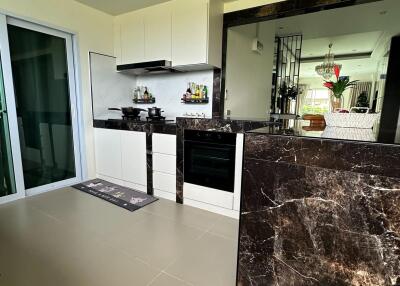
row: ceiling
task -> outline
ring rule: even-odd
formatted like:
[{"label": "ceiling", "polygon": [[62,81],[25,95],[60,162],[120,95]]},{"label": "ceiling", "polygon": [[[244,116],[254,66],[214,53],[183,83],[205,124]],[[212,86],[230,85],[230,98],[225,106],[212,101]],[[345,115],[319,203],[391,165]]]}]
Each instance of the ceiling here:
[{"label": "ceiling", "polygon": [[112,15],[117,15],[144,8],[166,2],[171,0],[74,0],[76,1],[96,9]]},{"label": "ceiling", "polygon": [[[114,16],[136,10],[163,3],[172,0],[74,0],[76,1],[106,13]],[[223,0],[225,2],[232,2],[237,0]]]}]

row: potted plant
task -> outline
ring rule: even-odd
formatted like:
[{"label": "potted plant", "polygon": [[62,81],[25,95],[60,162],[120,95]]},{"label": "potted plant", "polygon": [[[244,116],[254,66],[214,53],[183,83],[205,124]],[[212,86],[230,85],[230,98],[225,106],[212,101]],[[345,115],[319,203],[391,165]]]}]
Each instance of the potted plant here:
[{"label": "potted plant", "polygon": [[336,78],[336,82],[332,81],[325,81],[324,86],[330,90],[331,90],[332,94],[331,102],[333,111],[337,108],[341,108],[341,104],[343,96],[343,92],[347,89],[355,85],[358,80],[352,81],[351,82],[349,77],[345,76],[340,77],[340,67],[337,65],[334,66],[334,71]]},{"label": "potted plant", "polygon": [[298,90],[296,86],[288,86],[284,81],[279,89],[279,95],[281,96],[280,103],[281,114],[286,114],[290,113],[290,105],[291,101],[296,100],[298,94]]}]

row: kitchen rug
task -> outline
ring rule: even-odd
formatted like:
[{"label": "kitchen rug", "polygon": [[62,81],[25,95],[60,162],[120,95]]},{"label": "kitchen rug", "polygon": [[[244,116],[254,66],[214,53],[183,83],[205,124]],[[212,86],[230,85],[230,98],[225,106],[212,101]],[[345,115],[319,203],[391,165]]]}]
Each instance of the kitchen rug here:
[{"label": "kitchen rug", "polygon": [[149,204],[158,200],[158,199],[145,193],[134,190],[126,187],[111,183],[107,181],[99,179],[95,179],[89,181],[72,186],[73,187],[79,190],[97,197],[130,211],[134,211],[143,207]]}]

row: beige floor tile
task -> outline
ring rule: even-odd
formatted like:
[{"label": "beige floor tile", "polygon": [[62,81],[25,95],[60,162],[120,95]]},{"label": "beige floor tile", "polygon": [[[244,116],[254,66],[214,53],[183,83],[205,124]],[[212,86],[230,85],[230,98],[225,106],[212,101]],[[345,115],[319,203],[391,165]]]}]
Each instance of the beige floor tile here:
[{"label": "beige floor tile", "polygon": [[161,270],[165,269],[172,262],[188,247],[194,246],[197,238],[206,232],[196,228],[190,227],[149,213],[148,215],[133,228],[128,231],[126,235],[114,237],[113,245],[127,251],[133,257],[137,257],[149,264],[156,267]]},{"label": "beige floor tile", "polygon": [[237,239],[238,238],[239,226],[239,221],[240,220],[227,217],[222,217],[218,220],[217,220],[213,227],[210,229],[210,233],[211,233],[233,239]]},{"label": "beige floor tile", "polygon": [[188,284],[181,280],[179,280],[170,276],[165,274],[162,274],[158,276],[149,286],[189,286],[192,284]]},{"label": "beige floor tile", "polygon": [[170,219],[183,224],[190,226],[199,228],[203,230],[209,230],[221,216],[217,214],[206,211],[192,207],[178,204],[174,202],[162,199],[152,204],[147,206],[143,210],[165,218]]},{"label": "beige floor tile", "polygon": [[[236,262],[236,244],[233,239],[226,239],[233,233],[234,223],[221,216],[193,208],[162,200],[134,212],[130,212],[94,197],[76,190],[68,188],[5,204],[0,206],[0,286],[56,286],[149,285],[188,285],[233,285]],[[160,271],[167,268],[170,274]],[[210,234],[210,228],[216,235]]]},{"label": "beige floor tile", "polygon": [[122,208],[117,207],[103,200],[77,190],[71,188],[60,190],[29,198],[30,205],[48,214],[58,220],[68,223],[71,227],[82,228],[93,232],[98,235],[107,236],[111,236],[117,233],[121,233],[132,227],[146,215],[144,212],[139,211],[131,212]]},{"label": "beige floor tile", "polygon": [[[78,230],[71,228],[67,224],[58,222],[42,213],[28,208],[26,214],[30,217],[25,217],[19,212],[19,217],[13,217],[8,225],[0,224],[0,266],[1,272],[0,285],[114,285],[125,285],[132,282],[132,276],[135,276],[135,285],[146,285],[157,275],[159,271],[108,246],[97,237],[82,229]],[[12,209],[0,209],[0,217],[16,215]]]},{"label": "beige floor tile", "polygon": [[185,250],[184,254],[179,257],[176,261],[165,270],[165,272],[197,286],[207,286],[211,285],[216,286],[235,286],[236,277],[237,241],[206,233],[198,242],[195,247],[191,247]]}]

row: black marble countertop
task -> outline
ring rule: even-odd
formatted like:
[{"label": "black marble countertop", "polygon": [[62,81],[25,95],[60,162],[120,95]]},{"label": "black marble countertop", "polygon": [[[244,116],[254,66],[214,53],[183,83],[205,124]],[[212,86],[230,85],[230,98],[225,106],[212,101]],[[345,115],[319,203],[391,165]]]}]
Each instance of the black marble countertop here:
[{"label": "black marble countertop", "polygon": [[119,119],[93,119],[93,128],[100,128],[120,130],[125,130],[142,132],[153,133],[159,133],[175,135],[176,133],[176,121],[154,122],[148,122],[144,120],[140,121],[136,121]]},{"label": "black marble countertop", "polygon": [[268,126],[254,129],[246,131],[246,133],[255,133],[262,134],[279,135],[301,137],[321,138],[343,140],[349,140],[371,142],[377,142],[377,135],[376,128],[372,129],[350,128],[346,128],[323,126],[310,126],[310,120],[298,120],[280,120],[278,124],[272,124]]}]

